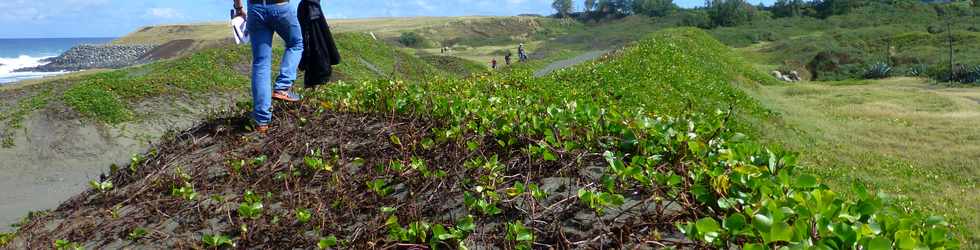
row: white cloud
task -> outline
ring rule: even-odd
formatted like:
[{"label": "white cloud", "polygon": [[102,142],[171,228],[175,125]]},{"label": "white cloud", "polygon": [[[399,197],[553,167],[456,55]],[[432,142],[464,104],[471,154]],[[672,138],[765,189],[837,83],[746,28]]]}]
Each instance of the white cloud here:
[{"label": "white cloud", "polygon": [[148,17],[164,19],[175,19],[182,18],[185,16],[181,12],[173,8],[151,8],[146,11],[145,17]]},{"label": "white cloud", "polygon": [[0,9],[5,11],[0,17],[0,21],[41,21],[45,20],[49,17],[75,13],[80,12],[89,8],[99,7],[108,3],[110,0],[16,0],[11,0],[7,1],[0,1]]}]

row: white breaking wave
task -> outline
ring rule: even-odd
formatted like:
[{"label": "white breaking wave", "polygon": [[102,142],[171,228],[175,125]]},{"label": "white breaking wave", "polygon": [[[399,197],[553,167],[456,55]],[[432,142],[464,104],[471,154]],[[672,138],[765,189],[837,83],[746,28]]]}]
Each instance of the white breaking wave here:
[{"label": "white breaking wave", "polygon": [[10,83],[22,80],[40,78],[46,76],[62,74],[67,72],[13,72],[14,70],[40,66],[45,64],[42,60],[50,58],[50,56],[46,57],[35,57],[24,55],[22,55],[16,58],[0,58],[0,84]]}]

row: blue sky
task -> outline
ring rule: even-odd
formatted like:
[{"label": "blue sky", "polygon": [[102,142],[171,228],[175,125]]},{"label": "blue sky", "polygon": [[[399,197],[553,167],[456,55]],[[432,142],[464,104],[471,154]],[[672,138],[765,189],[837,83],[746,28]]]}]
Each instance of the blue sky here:
[{"label": "blue sky", "polygon": [[[31,0],[0,0],[0,8],[4,13],[0,15],[0,38],[75,37],[119,37],[146,25],[218,21],[227,19],[233,0]],[[333,18],[352,18],[408,16],[510,15],[526,13],[549,14],[553,12],[550,7],[551,0],[322,0],[327,15]],[[686,7],[702,5],[704,0],[675,0],[676,4]],[[749,0],[754,3],[761,1],[769,3],[775,0]],[[582,0],[576,0],[576,9],[580,9]],[[294,6],[299,0],[292,0]]]}]

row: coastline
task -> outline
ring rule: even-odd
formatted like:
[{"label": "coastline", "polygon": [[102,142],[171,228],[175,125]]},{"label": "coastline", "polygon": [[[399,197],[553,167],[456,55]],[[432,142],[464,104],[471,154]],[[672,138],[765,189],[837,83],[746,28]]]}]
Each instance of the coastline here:
[{"label": "coastline", "polygon": [[120,68],[138,64],[141,57],[156,47],[155,45],[99,45],[81,44],[73,47],[67,51],[56,57],[47,58],[40,61],[43,65],[12,70],[12,72],[50,72],[75,71],[96,68]]},{"label": "coastline", "polygon": [[21,80],[8,83],[0,83],[0,91],[14,90],[17,89],[51,81],[60,80],[75,77],[83,76],[107,71],[112,69],[89,69],[87,70],[82,70],[78,71],[66,72],[59,74],[54,74],[46,76],[35,78]]},{"label": "coastline", "polygon": [[5,64],[0,64],[0,86],[19,85],[26,80],[45,80],[55,76],[66,75],[93,69],[116,69],[144,63],[143,57],[158,46],[152,45],[115,45],[105,44],[101,45],[81,44],[71,48],[57,56],[33,56],[22,55],[16,58],[4,58]]}]

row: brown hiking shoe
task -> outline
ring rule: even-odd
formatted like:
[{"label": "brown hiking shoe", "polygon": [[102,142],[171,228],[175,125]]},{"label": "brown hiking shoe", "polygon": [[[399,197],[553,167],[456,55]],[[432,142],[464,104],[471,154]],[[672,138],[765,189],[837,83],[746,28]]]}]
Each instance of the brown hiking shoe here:
[{"label": "brown hiking shoe", "polygon": [[269,129],[269,125],[258,125],[255,127],[255,131],[262,134],[266,134],[267,133]]}]

